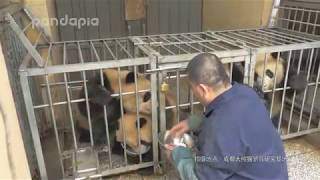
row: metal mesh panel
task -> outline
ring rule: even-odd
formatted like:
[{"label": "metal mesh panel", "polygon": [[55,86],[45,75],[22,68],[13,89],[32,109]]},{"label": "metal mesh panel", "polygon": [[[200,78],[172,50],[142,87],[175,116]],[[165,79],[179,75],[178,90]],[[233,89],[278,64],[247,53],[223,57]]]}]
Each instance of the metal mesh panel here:
[{"label": "metal mesh panel", "polygon": [[[7,26],[3,28],[2,33],[0,37],[1,39],[3,50],[5,57],[10,83],[13,95],[18,117],[24,143],[30,168],[32,175],[34,175],[36,170],[36,157],[34,151],[33,142],[31,137],[30,128],[26,118],[26,112],[23,99],[21,86],[19,81],[19,77],[18,70],[21,63],[27,53],[25,47],[21,44],[20,40],[17,36],[11,29],[11,28]],[[41,127],[40,132],[45,132],[46,130]]]}]

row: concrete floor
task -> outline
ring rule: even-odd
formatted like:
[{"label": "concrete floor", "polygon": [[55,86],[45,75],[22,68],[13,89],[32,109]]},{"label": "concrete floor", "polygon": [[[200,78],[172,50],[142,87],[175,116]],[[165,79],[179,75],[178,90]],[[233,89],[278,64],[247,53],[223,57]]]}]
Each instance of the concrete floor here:
[{"label": "concrete floor", "polygon": [[288,165],[289,175],[290,180],[320,180],[320,133],[316,133],[310,135],[285,141],[285,146],[287,158]]},{"label": "concrete floor", "polygon": [[[284,142],[287,158],[289,174],[290,180],[320,180],[320,133],[316,133],[288,140]],[[48,173],[50,179],[57,179],[61,176],[59,167],[59,163],[56,158],[58,154],[52,151],[55,147],[55,142],[53,137],[50,141],[45,141],[44,147],[45,153],[45,159],[51,163],[47,163]],[[134,172],[127,174],[105,179],[115,179],[119,180],[130,179],[141,179],[145,180],[152,179],[178,179],[178,176],[174,168],[169,167],[167,173],[161,176],[150,175],[146,176],[140,175],[138,173]]]},{"label": "concrete floor", "polygon": [[[320,180],[320,133],[317,133],[309,135],[288,140],[284,142],[288,165],[289,177],[290,180]],[[152,179],[179,179],[177,174],[173,168],[168,168],[171,170],[163,176],[143,176],[136,173],[132,173],[127,175],[123,175],[112,178],[117,180],[132,179],[139,179],[143,180]]]}]

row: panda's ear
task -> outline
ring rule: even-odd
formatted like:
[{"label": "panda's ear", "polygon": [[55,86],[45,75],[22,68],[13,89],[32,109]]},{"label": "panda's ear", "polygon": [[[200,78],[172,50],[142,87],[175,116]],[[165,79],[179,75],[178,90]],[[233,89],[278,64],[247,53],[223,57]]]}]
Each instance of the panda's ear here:
[{"label": "panda's ear", "polygon": [[134,83],[135,81],[135,76],[134,72],[129,72],[126,77],[126,83]]},{"label": "panda's ear", "polygon": [[279,52],[272,52],[271,55],[274,59],[277,59],[278,57]]},{"label": "panda's ear", "polygon": [[[140,125],[139,129],[143,127],[147,122],[148,121],[144,118],[140,118]],[[138,129],[138,121],[136,121],[136,126]]]}]

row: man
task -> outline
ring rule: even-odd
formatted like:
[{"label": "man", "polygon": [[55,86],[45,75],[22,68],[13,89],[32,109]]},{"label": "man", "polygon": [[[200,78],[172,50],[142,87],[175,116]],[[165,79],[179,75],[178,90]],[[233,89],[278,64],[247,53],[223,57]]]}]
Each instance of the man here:
[{"label": "man", "polygon": [[170,130],[171,135],[178,136],[190,130],[199,130],[198,138],[196,159],[192,157],[191,150],[182,146],[175,147],[167,145],[167,149],[173,150],[167,152],[172,159],[178,170],[182,179],[188,179],[219,180],[225,179],[240,180],[244,179],[263,180],[283,180],[288,179],[288,174],[283,145],[279,135],[273,126],[267,110],[262,101],[252,88],[236,83],[231,84],[222,64],[217,56],[208,53],[205,53],[195,56],[188,65],[187,72],[191,87],[194,94],[206,109],[202,119],[194,115],[179,123]]}]

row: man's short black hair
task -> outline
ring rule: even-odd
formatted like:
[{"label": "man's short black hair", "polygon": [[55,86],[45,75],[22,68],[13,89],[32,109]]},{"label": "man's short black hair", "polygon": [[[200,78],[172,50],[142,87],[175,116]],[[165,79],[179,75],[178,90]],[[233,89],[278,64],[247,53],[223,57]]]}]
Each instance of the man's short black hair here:
[{"label": "man's short black hair", "polygon": [[229,83],[229,79],[227,74],[224,68],[224,66],[220,60],[216,55],[208,53],[203,53],[194,57],[189,63],[187,67],[187,73],[190,81],[197,84],[204,84],[210,86],[215,86],[221,83],[225,84]]}]

